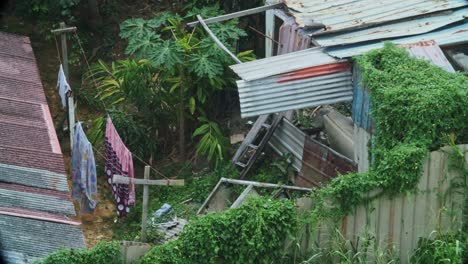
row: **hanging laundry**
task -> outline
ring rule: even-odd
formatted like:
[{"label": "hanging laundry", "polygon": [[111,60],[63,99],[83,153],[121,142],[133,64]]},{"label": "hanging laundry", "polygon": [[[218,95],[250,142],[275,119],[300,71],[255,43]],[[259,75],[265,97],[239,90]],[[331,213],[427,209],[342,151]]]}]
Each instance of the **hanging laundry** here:
[{"label": "hanging laundry", "polygon": [[72,166],[72,197],[81,202],[81,213],[92,213],[96,206],[96,202],[92,197],[97,194],[97,183],[96,168],[92,146],[83,130],[80,121],[75,126],[74,141],[71,160]]},{"label": "hanging laundry", "polygon": [[117,213],[119,217],[125,217],[129,212],[129,206],[135,204],[135,197],[134,184],[113,184],[112,181],[113,175],[120,175],[134,178],[132,154],[123,143],[114,126],[110,117],[108,116],[107,120],[105,137],[106,137],[105,145],[106,147],[106,158],[105,171],[108,178],[108,182],[110,186],[117,205]]},{"label": "hanging laundry", "polygon": [[71,91],[70,85],[68,83],[65,75],[63,69],[62,65],[60,64],[59,70],[58,74],[57,87],[59,91],[59,95],[60,95],[63,108],[65,108],[67,104],[67,93]]}]

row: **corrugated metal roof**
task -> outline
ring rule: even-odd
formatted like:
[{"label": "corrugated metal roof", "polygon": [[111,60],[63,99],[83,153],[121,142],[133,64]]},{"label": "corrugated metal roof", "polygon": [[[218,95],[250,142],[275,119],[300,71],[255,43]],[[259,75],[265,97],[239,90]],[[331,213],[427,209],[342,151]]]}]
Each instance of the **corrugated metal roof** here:
[{"label": "corrugated metal roof", "polygon": [[229,67],[245,81],[251,81],[285,73],[291,72],[309,67],[317,66],[336,63],[340,61],[324,53],[322,48],[313,48],[304,50],[286,54],[262,59],[240,64],[232,65]]},{"label": "corrugated metal roof", "polygon": [[312,23],[320,23],[324,24],[325,28],[312,34],[327,32],[333,32],[360,28],[418,16],[439,11],[447,10],[468,5],[467,0],[413,0],[409,1],[405,0],[337,0],[333,1],[319,0],[284,0],[289,9],[289,13],[295,17],[297,24],[302,27],[306,27]]},{"label": "corrugated metal roof", "polygon": [[331,65],[311,67],[299,70],[291,73],[248,82],[241,80],[237,82],[239,93],[242,117],[247,117],[280,112],[288,110],[297,109],[352,100],[352,83],[350,67],[349,63],[336,63]]},{"label": "corrugated metal roof", "polygon": [[52,252],[62,248],[85,248],[84,238],[81,229],[76,226],[66,224],[43,221],[38,220],[6,215],[0,215],[0,226],[2,242],[2,252],[8,254],[12,257],[19,256],[27,256],[28,259],[36,257],[44,257]]},{"label": "corrugated metal roof", "polygon": [[[408,44],[417,42],[422,41],[429,41],[433,40],[440,46],[460,44],[468,42],[468,23],[464,22],[466,23],[449,26],[445,28],[436,30],[425,34],[408,37],[394,39],[390,41],[397,44]],[[383,41],[373,43],[357,45],[352,45],[340,47],[332,47],[327,49],[326,52],[332,56],[340,58],[346,58],[362,54],[368,51],[375,49],[382,48],[383,46]]]},{"label": "corrugated metal roof", "polygon": [[45,189],[58,190],[56,191],[68,192],[69,188],[67,180],[65,174],[56,173],[49,171],[17,166],[4,164],[0,164],[0,182],[13,183],[17,184]]},{"label": "corrugated metal roof", "polygon": [[0,228],[2,243],[2,253],[7,255],[7,259],[12,260],[16,263],[26,263],[38,257],[42,257],[58,249],[67,247],[80,248],[85,247],[83,235],[76,222],[68,220],[64,215],[75,215],[74,206],[70,199],[69,191],[62,153],[60,147],[42,86],[33,52],[28,38],[0,32]]},{"label": "corrugated metal roof", "polygon": [[322,47],[340,45],[344,45],[356,43],[373,40],[384,39],[414,35],[426,33],[450,24],[461,21],[468,15],[468,8],[464,8],[460,10],[443,12],[420,18],[414,19],[407,21],[395,22],[395,23],[348,32],[337,34],[319,36],[313,37],[313,42]]},{"label": "corrugated metal roof", "polygon": [[35,210],[67,215],[75,215],[75,208],[69,197],[67,197],[66,193],[62,193],[55,191],[48,191],[43,189],[30,187],[25,187],[20,185],[16,185],[0,183],[0,207],[11,208],[21,208]]},{"label": "corrugated metal roof", "polygon": [[188,221],[184,219],[180,218],[177,218],[165,223],[163,223],[157,224],[157,228],[158,232],[164,236],[160,239],[161,244],[178,238],[179,234],[183,231],[184,227],[188,224]]},{"label": "corrugated metal roof", "polygon": [[433,41],[423,41],[415,43],[400,45],[407,49],[410,54],[418,58],[426,60],[433,64],[442,68],[448,72],[455,72],[453,67],[445,56],[443,52],[437,44]]}]

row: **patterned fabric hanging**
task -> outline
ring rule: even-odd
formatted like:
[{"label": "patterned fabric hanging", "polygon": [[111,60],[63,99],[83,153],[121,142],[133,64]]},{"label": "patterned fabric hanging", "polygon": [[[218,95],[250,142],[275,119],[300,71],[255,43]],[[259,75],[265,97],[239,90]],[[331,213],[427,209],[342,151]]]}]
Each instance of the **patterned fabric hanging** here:
[{"label": "patterned fabric hanging", "polygon": [[106,154],[105,172],[108,178],[108,182],[117,205],[117,213],[119,217],[126,217],[130,210],[128,206],[134,205],[135,201],[135,197],[134,184],[113,184],[112,181],[113,175],[120,175],[134,178],[132,154],[126,147],[117,132],[109,115],[107,119],[105,140]]},{"label": "patterned fabric hanging", "polygon": [[74,141],[71,160],[72,172],[72,197],[80,201],[82,213],[92,213],[96,206],[96,202],[92,197],[97,194],[97,181],[95,161],[92,146],[82,128],[81,123],[77,122],[75,126]]}]

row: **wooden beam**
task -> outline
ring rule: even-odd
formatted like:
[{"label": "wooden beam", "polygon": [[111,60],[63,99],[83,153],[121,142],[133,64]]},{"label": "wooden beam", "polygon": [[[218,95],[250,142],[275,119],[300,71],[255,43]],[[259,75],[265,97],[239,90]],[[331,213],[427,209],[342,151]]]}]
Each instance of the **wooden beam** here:
[{"label": "wooden beam", "polygon": [[[147,218],[148,210],[149,190],[149,186],[148,184],[144,184],[143,188],[143,197],[142,214],[141,235],[141,240],[142,242],[146,242],[146,238]],[[144,171],[144,180],[148,181],[149,179],[150,170],[150,166],[145,166]]]},{"label": "wooden beam", "polygon": [[183,186],[184,184],[184,180],[157,180],[139,179],[131,178],[120,175],[114,175],[113,178],[113,183],[118,184],[128,184],[132,183],[138,185],[149,185],[168,186]]},{"label": "wooden beam", "polygon": [[205,30],[209,35],[215,42],[218,46],[231,56],[234,61],[236,61],[236,63],[241,64],[242,62],[219,40],[209,28],[206,24],[203,19],[200,15],[197,15],[197,18]]},{"label": "wooden beam", "polygon": [[197,212],[198,215],[202,214],[213,197],[218,190],[222,183],[223,181],[221,180],[225,178],[221,178],[206,199],[200,208]]},{"label": "wooden beam", "polygon": [[58,34],[70,32],[74,32],[78,29],[75,27],[70,27],[66,28],[62,28],[51,30],[51,33],[56,34]]},{"label": "wooden beam", "polygon": [[310,188],[308,188],[293,186],[281,185],[269,183],[265,183],[250,181],[241,180],[225,178],[221,178],[220,182],[221,181],[224,183],[228,183],[240,185],[244,185],[248,186],[251,185],[255,187],[272,188],[277,188],[294,190],[299,191],[310,192],[314,191]]},{"label": "wooden beam", "polygon": [[[231,19],[250,15],[266,11],[267,10],[281,8],[283,7],[283,3],[279,3],[277,4],[273,4],[245,10],[228,14],[215,17],[206,19],[205,22],[207,24],[219,22]],[[195,21],[187,24],[188,27],[193,27],[199,24],[201,22],[199,21]]]},{"label": "wooden beam", "polygon": [[241,157],[248,145],[252,143],[255,139],[257,135],[262,127],[262,124],[264,124],[268,118],[269,116],[267,113],[266,115],[262,115],[258,117],[256,121],[239,147],[232,159],[232,165],[236,165],[235,164]]}]

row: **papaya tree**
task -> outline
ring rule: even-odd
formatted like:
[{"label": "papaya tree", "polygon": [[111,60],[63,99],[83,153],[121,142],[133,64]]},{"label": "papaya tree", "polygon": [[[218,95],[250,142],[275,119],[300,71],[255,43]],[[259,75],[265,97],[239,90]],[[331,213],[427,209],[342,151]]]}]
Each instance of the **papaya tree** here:
[{"label": "papaya tree", "polygon": [[[193,20],[196,14],[201,14],[204,18],[222,14],[217,6],[191,10],[184,17],[168,12],[164,12],[151,19],[134,18],[124,21],[120,26],[120,37],[128,41],[125,52],[130,58],[115,62],[110,65],[100,62],[93,67],[90,75],[99,82],[97,95],[113,118],[122,121],[122,127],[116,126],[128,136],[129,145],[135,144],[132,148],[140,149],[145,157],[149,153],[154,154],[158,141],[169,142],[163,137],[173,133],[176,127],[178,131],[179,154],[183,158],[185,154],[186,125],[187,120],[200,125],[191,136],[200,140],[196,146],[198,154],[207,156],[209,160],[222,161],[227,140],[218,124],[208,118],[215,112],[213,108],[220,92],[233,85],[232,73],[226,67],[235,62],[210,39],[201,27],[189,28],[184,27],[184,20]],[[237,21],[231,21],[210,25],[211,29],[225,45],[233,51],[236,41],[246,33],[237,27]],[[237,54],[241,60],[253,60],[251,50]],[[98,139],[102,130],[95,129],[93,133]],[[103,120],[96,120],[97,128]],[[147,141],[147,145],[139,141]]]},{"label": "papaya tree", "polygon": [[[212,17],[222,13],[217,6],[199,9],[195,8],[184,17],[168,12],[162,13],[151,19],[135,18],[124,21],[120,26],[120,37],[129,41],[124,53],[136,59],[145,59],[156,69],[158,77],[171,94],[178,99],[177,110],[179,140],[179,152],[182,157],[185,155],[186,121],[187,116],[192,116],[197,112],[203,116],[205,106],[215,92],[219,92],[232,83],[227,72],[227,66],[234,63],[230,57],[207,35],[201,27],[185,28],[184,20],[193,20],[196,14],[200,14],[205,17]],[[234,51],[236,41],[247,34],[237,26],[237,20],[232,20],[227,22],[213,24],[209,27],[225,46]],[[244,59],[252,59],[251,52],[245,52],[237,55]]]}]

